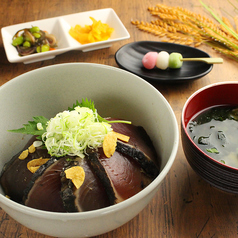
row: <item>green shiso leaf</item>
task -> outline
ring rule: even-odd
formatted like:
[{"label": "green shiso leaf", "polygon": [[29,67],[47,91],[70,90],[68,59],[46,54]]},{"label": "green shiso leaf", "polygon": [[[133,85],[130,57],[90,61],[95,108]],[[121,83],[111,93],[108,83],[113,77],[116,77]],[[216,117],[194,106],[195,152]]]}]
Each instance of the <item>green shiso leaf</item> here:
[{"label": "green shiso leaf", "polygon": [[75,107],[79,106],[82,107],[86,107],[90,109],[94,112],[96,111],[94,104],[94,102],[90,100],[89,101],[86,97],[85,101],[83,98],[81,103],[80,104],[78,100],[77,99],[76,103],[73,104],[73,107],[68,107],[68,110],[71,111],[75,109]]},{"label": "green shiso leaf", "polygon": [[[23,124],[23,127],[18,129],[8,130],[10,132],[25,134],[33,135],[37,135],[42,136],[42,134],[46,132],[46,125],[48,121],[48,119],[43,116],[35,116],[37,117],[33,117],[33,121],[28,121],[28,124]],[[39,123],[42,125],[42,129],[39,130],[37,126],[38,122]]]},{"label": "green shiso leaf", "polygon": [[[79,103],[78,99],[74,105],[73,103],[73,107],[68,107],[68,110],[71,111],[75,109],[75,107],[79,106],[80,107],[86,107],[90,109],[95,113],[96,113],[96,111],[95,106],[93,101],[89,100],[86,98],[87,99],[82,99],[82,101],[83,102]],[[110,121],[105,119],[98,114],[97,115],[97,119],[99,122],[116,123],[122,123],[131,124],[131,122],[130,121],[120,120]]]},{"label": "green shiso leaf", "polygon": [[[95,106],[93,101],[89,100],[86,98],[87,99],[82,99],[82,101],[83,102],[79,103],[78,99],[75,104],[74,103],[72,108],[68,107],[68,110],[71,111],[75,109],[75,107],[79,106],[80,107],[86,107],[90,109],[95,113],[96,113],[96,111]],[[108,121],[97,114],[97,118],[99,122],[108,122]]]}]

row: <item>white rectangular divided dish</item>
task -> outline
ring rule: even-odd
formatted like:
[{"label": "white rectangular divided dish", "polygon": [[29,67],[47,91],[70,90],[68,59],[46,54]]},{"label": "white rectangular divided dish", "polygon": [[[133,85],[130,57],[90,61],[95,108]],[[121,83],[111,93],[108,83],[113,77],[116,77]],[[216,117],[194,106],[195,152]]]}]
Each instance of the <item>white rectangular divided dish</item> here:
[{"label": "white rectangular divided dish", "polygon": [[[98,10],[79,13],[46,19],[31,22],[23,23],[5,27],[1,29],[3,43],[8,60],[12,63],[17,63],[22,62],[26,64],[45,60],[54,58],[57,55],[72,50],[76,50],[89,51],[109,47],[115,42],[129,38],[130,36],[127,30],[113,9],[109,8],[107,9],[102,9]],[[27,56],[19,56],[17,50],[12,44],[12,39],[16,32],[22,29],[26,28],[30,28],[33,26],[38,26],[42,30],[46,31],[51,34],[55,35],[57,42],[57,46],[56,50],[45,52],[32,54]],[[85,44],[81,44],[70,36],[69,33],[70,28],[78,24],[79,25],[83,26],[92,24],[90,17],[92,17],[96,20],[107,24],[114,29],[114,31],[111,36],[108,40],[93,43]]]}]

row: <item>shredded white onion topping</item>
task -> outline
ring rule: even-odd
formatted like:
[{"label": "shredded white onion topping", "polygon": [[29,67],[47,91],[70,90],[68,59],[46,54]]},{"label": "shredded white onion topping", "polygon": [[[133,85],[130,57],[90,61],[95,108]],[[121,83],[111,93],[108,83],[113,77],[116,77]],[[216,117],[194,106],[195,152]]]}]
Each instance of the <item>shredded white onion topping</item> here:
[{"label": "shredded white onion topping", "polygon": [[61,157],[67,155],[85,157],[86,147],[92,148],[96,148],[102,146],[104,138],[112,129],[110,124],[106,122],[98,122],[97,112],[90,109],[86,107],[81,107],[77,106],[71,111],[64,111],[59,113],[53,118],[49,119],[47,126],[46,131],[43,135],[42,138],[48,151],[51,156]]}]

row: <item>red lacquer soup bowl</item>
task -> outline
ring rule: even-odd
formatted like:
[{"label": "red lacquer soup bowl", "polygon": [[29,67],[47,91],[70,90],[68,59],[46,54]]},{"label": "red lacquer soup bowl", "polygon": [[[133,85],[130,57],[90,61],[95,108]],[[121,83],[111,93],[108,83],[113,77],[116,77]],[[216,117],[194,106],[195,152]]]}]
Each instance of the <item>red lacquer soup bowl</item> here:
[{"label": "red lacquer soup bowl", "polygon": [[195,143],[190,136],[187,129],[188,124],[191,119],[200,112],[206,109],[214,106],[229,105],[238,105],[238,82],[223,82],[209,85],[200,89],[191,95],[186,102],[184,106],[182,111],[181,126],[181,130],[182,144],[184,152],[188,162],[195,172],[199,175],[206,181],[212,185],[224,191],[234,193],[238,193],[238,168],[228,166],[214,159],[201,150]]}]

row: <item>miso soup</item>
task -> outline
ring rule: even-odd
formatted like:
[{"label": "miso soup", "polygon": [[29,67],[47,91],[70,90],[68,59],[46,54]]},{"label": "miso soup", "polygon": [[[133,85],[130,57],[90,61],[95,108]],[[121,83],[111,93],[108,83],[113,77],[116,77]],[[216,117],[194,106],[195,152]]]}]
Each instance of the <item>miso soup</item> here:
[{"label": "miso soup", "polygon": [[187,126],[187,130],[190,136],[199,148],[207,154],[216,160],[229,166],[233,167],[238,168],[238,105],[236,106],[217,106],[209,108],[199,113],[193,118],[189,122]]}]

